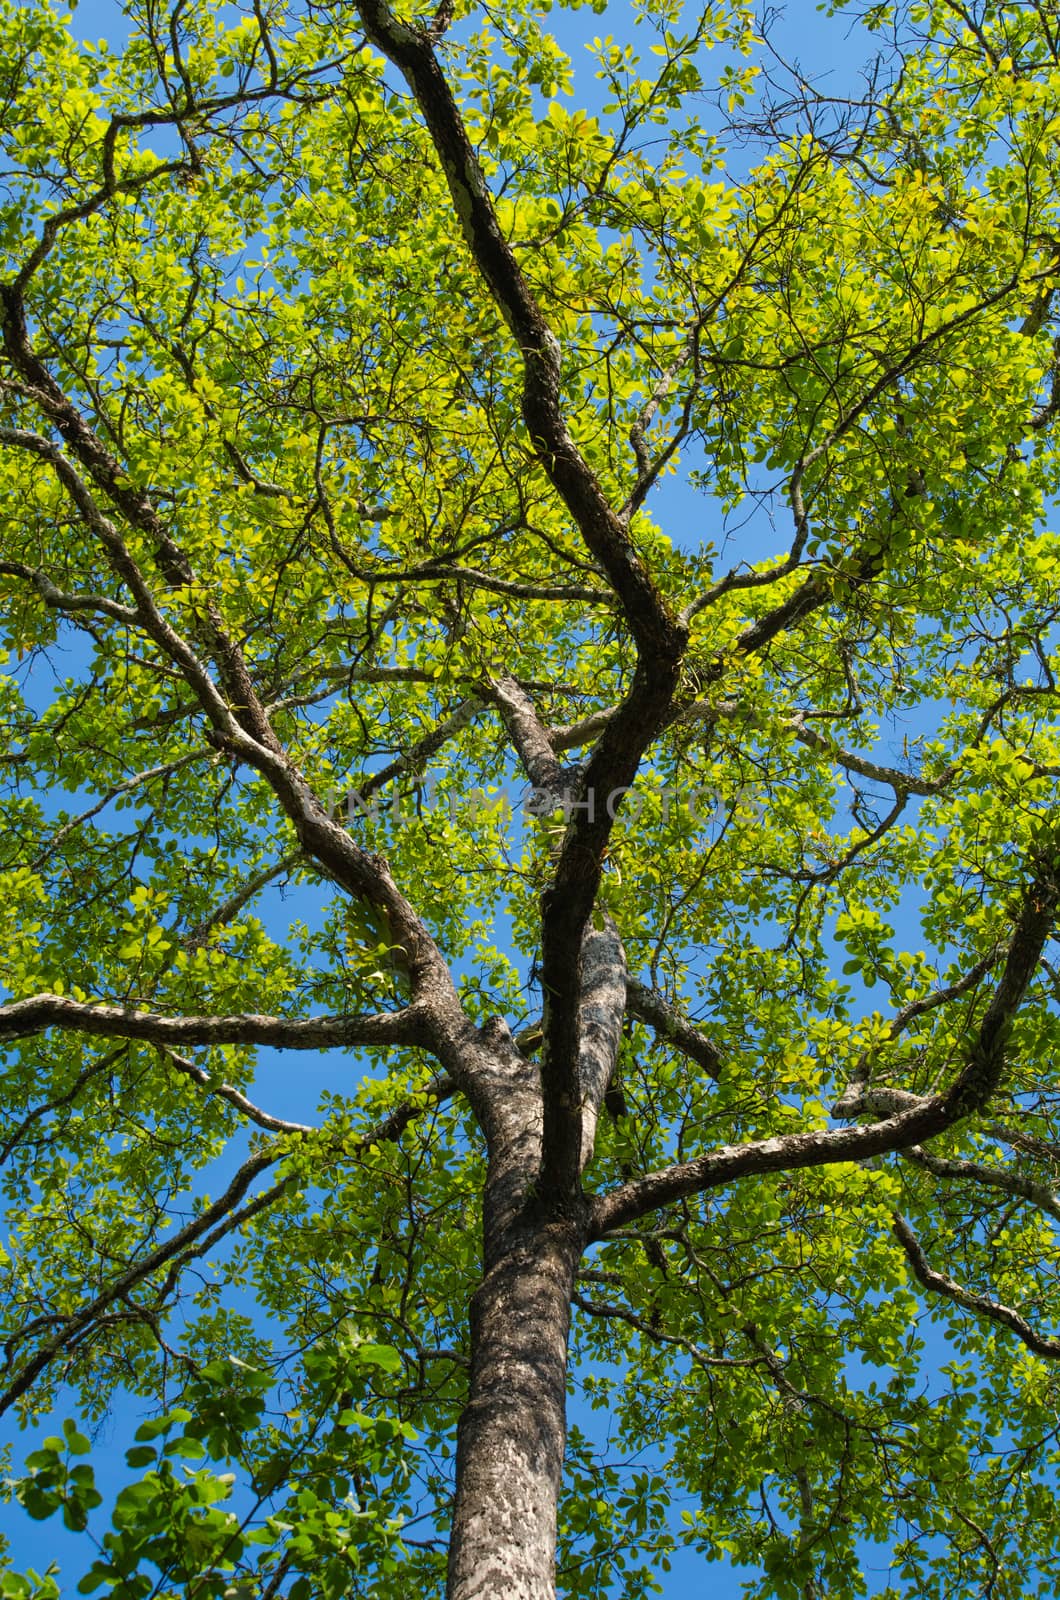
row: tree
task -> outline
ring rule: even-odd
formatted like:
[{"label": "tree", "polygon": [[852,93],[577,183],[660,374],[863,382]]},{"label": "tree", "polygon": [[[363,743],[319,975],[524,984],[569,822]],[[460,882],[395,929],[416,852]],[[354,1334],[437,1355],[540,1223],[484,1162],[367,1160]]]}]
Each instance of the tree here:
[{"label": "tree", "polygon": [[[4,794],[4,1409],[40,1416],[69,1388],[90,1422],[124,1389],[148,1410],[109,1541],[86,1582],[116,1594],[436,1594],[454,1597],[544,1598],[564,1594],[644,1593],[676,1536],[667,1502],[683,1494],[688,1540],[758,1570],[757,1595],[1053,1593],[1060,1560],[1050,1484],[1057,1451],[1058,975],[1048,956],[1060,897],[1057,538],[1046,526],[1057,488],[1058,28],[1053,5],[944,0],[865,12],[880,59],[868,85],[844,98],[771,64],[743,7],[643,0],[634,43],[594,41],[601,105],[572,111],[570,64],[530,0],[399,17],[383,0],[127,1],[128,45],[89,47],[44,0],[2,4],[1,418]],[[80,1526],[99,1498],[74,1424],[35,1455],[17,1489],[26,1509]],[[328,1062],[328,1087],[314,1124],[269,1110],[269,1086],[308,1058],[286,1053],[252,1089],[257,1052],[310,1052]],[[571,1381],[610,1419],[625,1468],[564,1415]],[[711,46],[741,177],[725,176],[722,119],[700,122]],[[680,470],[703,495],[675,526],[657,487]]]}]

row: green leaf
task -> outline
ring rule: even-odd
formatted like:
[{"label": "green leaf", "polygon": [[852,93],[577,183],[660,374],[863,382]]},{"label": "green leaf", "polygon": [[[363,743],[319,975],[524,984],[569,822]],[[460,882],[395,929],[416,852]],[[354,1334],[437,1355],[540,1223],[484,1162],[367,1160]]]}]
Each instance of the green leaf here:
[{"label": "green leaf", "polygon": [[354,1356],[360,1364],[375,1367],[391,1373],[399,1371],[402,1365],[402,1358],[400,1352],[392,1346],[367,1343],[356,1345],[353,1351]]}]

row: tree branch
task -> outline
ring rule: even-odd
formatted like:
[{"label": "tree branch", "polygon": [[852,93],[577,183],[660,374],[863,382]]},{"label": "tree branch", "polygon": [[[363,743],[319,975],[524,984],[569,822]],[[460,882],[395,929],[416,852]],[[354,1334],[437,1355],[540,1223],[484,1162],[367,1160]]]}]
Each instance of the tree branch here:
[{"label": "tree branch", "polygon": [[511,331],[524,363],[523,414],[538,457],[619,599],[642,655],[674,660],[685,642],[621,521],[568,431],[560,402],[560,349],[500,228],[488,187],[449,85],[438,62],[430,34],[397,18],[386,0],[359,0],[357,8],[368,37],[404,75],[422,112],[451,193],[455,215],[478,270]]},{"label": "tree branch", "polygon": [[[645,749],[663,726],[677,686],[687,632],[674,618],[634,545],[625,522],[611,506],[600,483],[570,435],[561,400],[561,351],[501,230],[488,186],[427,32],[398,20],[386,0],[358,0],[358,11],[369,38],[405,76],[422,113],[444,173],[463,235],[485,284],[511,330],[523,363],[523,416],[537,457],[574,521],[587,548],[614,591],[637,646],[638,662],[629,693],[603,732],[587,768],[577,801],[587,807],[569,822],[552,883],[543,896],[541,969],[544,1000],[545,1073],[570,1096],[578,1079],[579,1001],[577,982],[583,939],[599,887],[603,855],[615,819],[610,800],[633,782]],[[558,1171],[546,1134],[542,1170]],[[559,1166],[576,1181],[576,1166],[566,1152]]]},{"label": "tree branch", "polygon": [[688,1355],[693,1365],[706,1369],[758,1367],[765,1364],[765,1356],[747,1358],[711,1356],[695,1343],[678,1335],[668,1333],[629,1308],[591,1299],[576,1290],[572,1296],[572,1303],[586,1314],[601,1319],[620,1320],[640,1332],[653,1342],[678,1348]]},{"label": "tree branch", "polygon": [[[864,1113],[874,1114],[887,1113],[926,1103],[927,1097],[889,1086],[874,1087],[870,1084],[872,1052],[863,1056],[840,1098],[832,1108],[832,1115],[841,1120],[853,1119]],[[892,1041],[900,1037],[917,1018],[970,992],[996,963],[1006,946],[998,945],[952,984],[933,991],[910,1002],[897,1013],[890,1024],[887,1037]]]},{"label": "tree branch", "polygon": [[56,847],[72,832],[94,818],[116,799],[137,789],[159,778],[164,778],[195,762],[211,759],[211,753],[206,751],[194,751],[157,767],[140,772],[106,791],[96,804],[64,823],[46,840],[31,864],[30,871],[39,871]]},{"label": "tree branch", "polygon": [[[318,860],[341,887],[381,908],[389,919],[397,943],[405,954],[415,995],[428,986],[452,1025],[462,1015],[449,971],[428,930],[394,882],[384,861],[362,849],[343,828],[336,824],[279,745],[249,681],[241,655],[216,626],[210,630],[246,717],[237,716],[219,691],[206,667],[161,613],[148,584],[113,523],[101,511],[77,470],[58,447],[40,434],[0,428],[0,442],[14,443],[50,463],[87,525],[96,533],[114,570],[135,596],[139,624],[178,668],[214,726],[216,744],[247,762],[266,778],[293,824],[304,851]],[[39,401],[124,514],[156,540],[163,565],[177,581],[190,583],[191,575],[146,496],[123,480],[117,464],[40,365],[29,346],[20,305],[0,289],[7,313],[4,323],[5,348],[16,365],[21,362],[42,392]]]},{"label": "tree branch", "polygon": [[599,605],[613,609],[614,597],[610,591],[585,585],[527,581],[503,578],[487,571],[440,559],[412,568],[381,567],[377,570],[358,566],[349,560],[344,561],[353,576],[368,584],[395,583],[431,583],[454,582],[470,587],[515,598]]},{"label": "tree branch", "polygon": [[371,774],[356,792],[362,800],[367,799],[387,785],[408,772],[416,772],[452,738],[470,724],[481,709],[481,703],[477,697],[468,697],[461,701],[454,711],[377,773]]},{"label": "tree branch", "polygon": [[615,707],[607,707],[575,723],[550,727],[547,731],[548,742],[554,752],[559,753],[568,749],[581,747],[595,739],[604,730],[614,713]]},{"label": "tree branch", "polygon": [[[73,593],[60,590],[42,570],[33,568],[24,563],[6,560],[0,562],[0,576],[17,577],[29,582],[48,606],[68,614],[87,612],[107,616],[127,626],[136,626],[141,620],[137,610],[101,595]],[[0,441],[23,449],[30,448],[25,441],[27,437],[18,430],[2,429],[0,433]]]},{"label": "tree branch", "polygon": [[[380,1143],[396,1142],[407,1128],[428,1106],[440,1104],[453,1096],[458,1091],[454,1079],[440,1074],[423,1087],[416,1100],[405,1102],[366,1132],[351,1142],[344,1137],[341,1147],[342,1153],[356,1160]],[[176,1285],[183,1267],[191,1260],[201,1258],[225,1237],[266,1209],[301,1180],[292,1174],[257,1196],[238,1211],[226,1218],[210,1233],[194,1241],[186,1251],[172,1261],[159,1297],[164,1300]]]},{"label": "tree branch", "polygon": [[1043,1337],[1035,1332],[1028,1322],[1016,1311],[983,1295],[973,1293],[946,1275],[931,1268],[922,1247],[906,1220],[896,1213],[892,1228],[901,1245],[917,1279],[925,1288],[950,1300],[967,1310],[1000,1323],[1016,1334],[1032,1352],[1044,1358],[1055,1360],[1060,1359],[1060,1341]]},{"label": "tree branch", "polygon": [[[55,1357],[84,1331],[114,1302],[127,1294],[139,1283],[210,1231],[214,1224],[234,1208],[256,1177],[279,1159],[282,1151],[271,1149],[252,1155],[240,1168],[224,1193],[170,1239],[130,1266],[113,1284],[64,1321],[58,1332],[45,1342],[0,1395],[0,1416],[24,1394]],[[10,1338],[6,1344],[7,1366],[12,1362],[12,1342]]]},{"label": "tree branch", "polygon": [[790,726],[799,742],[828,756],[840,766],[870,780],[890,787],[900,799],[909,795],[930,796],[940,793],[953,778],[957,768],[950,766],[934,780],[927,780],[874,762],[837,746],[806,721],[802,714],[791,718]]},{"label": "tree branch", "polygon": [[[579,1028],[578,1099],[575,1116],[570,1117],[569,1150],[557,1156],[557,1166],[576,1159],[579,1172],[583,1172],[593,1156],[599,1111],[616,1066],[622,1033],[622,1023],[626,1001],[626,962],[624,949],[612,918],[605,916],[603,929],[590,928],[583,942]],[[543,1084],[546,1148],[549,1140],[550,1091],[544,1066]],[[558,1152],[562,1146],[558,1128],[554,1139]],[[556,1097],[559,1102],[564,1092],[561,1088]],[[555,1107],[563,1115],[562,1105]]]},{"label": "tree branch", "polygon": [[[10,444],[49,463],[85,524],[97,537],[116,576],[129,588],[137,603],[132,615],[137,624],[178,668],[216,729],[223,734],[234,734],[239,726],[204,663],[159,611],[146,580],[129,553],[114,523],[103,513],[83,478],[61,449],[44,436],[29,430],[0,428],[0,444]],[[113,476],[118,477],[117,465],[113,464]]]},{"label": "tree branch", "polygon": [[1060,1203],[1049,1188],[1019,1174],[964,1159],[938,1157],[918,1146],[902,1149],[901,1156],[939,1178],[969,1181],[1027,1201],[1060,1223]]},{"label": "tree branch", "polygon": [[740,1145],[719,1147],[705,1155],[636,1179],[596,1199],[592,1209],[589,1240],[600,1239],[653,1211],[712,1188],[723,1187],[743,1177],[836,1163],[860,1161],[922,1140],[944,1130],[953,1119],[946,1116],[944,1097],[936,1096],[925,1104],[878,1122],[860,1127],[780,1136]]},{"label": "tree branch", "polygon": [[202,944],[214,928],[229,924],[239,913],[260,891],[285,873],[290,871],[305,859],[302,849],[298,848],[287,853],[277,861],[246,878],[236,890],[213,911],[184,936],[182,941],[186,948],[192,949]]},{"label": "tree branch", "polygon": [[539,793],[541,803],[538,809],[545,814],[562,806],[572,791],[572,777],[557,759],[549,734],[539,720],[529,696],[513,678],[503,675],[484,686],[485,691],[497,706],[512,743],[530,781]]},{"label": "tree branch", "polygon": [[89,1081],[110,1069],[126,1051],[126,1044],[121,1044],[98,1060],[89,1060],[68,1088],[61,1095],[39,1104],[26,1113],[0,1147],[0,1167],[5,1163],[33,1125],[50,1114],[71,1104]]},{"label": "tree branch", "polygon": [[592,1209],[590,1238],[597,1239],[660,1207],[756,1173],[787,1171],[845,1161],[856,1161],[919,1144],[985,1108],[998,1083],[1004,1064],[1004,1046],[1012,1023],[1054,924],[1058,894],[1056,870],[1043,862],[1027,890],[1000,980],[982,1017],[962,1070],[948,1092],[921,1101],[879,1122],[855,1128],[814,1131],[719,1148],[693,1160],[648,1174],[596,1199]]},{"label": "tree branch", "polygon": [[79,1002],[66,996],[42,994],[0,1006],[0,1042],[35,1036],[53,1027],[66,1031],[140,1040],[161,1046],[233,1044],[269,1046],[282,1049],[324,1049],[348,1046],[402,1045],[424,1047],[430,1043],[421,1008],[413,1005],[397,1012],[360,1015],[292,1018],[253,1014],[171,1017],[114,1006]]},{"label": "tree branch", "polygon": [[719,1078],[723,1065],[723,1058],[713,1043],[657,990],[630,978],[627,982],[626,1008],[629,1013],[650,1026],[664,1041],[680,1051],[699,1066],[713,1079]]},{"label": "tree branch", "polygon": [[[224,1193],[171,1238],[134,1263],[107,1288],[63,1321],[61,1328],[46,1341],[0,1394],[0,1416],[11,1407],[30,1387],[56,1356],[79,1340],[115,1301],[124,1300],[133,1289],[163,1267],[170,1267],[159,1294],[162,1301],[172,1291],[183,1268],[276,1201],[302,1180],[296,1173],[284,1178],[243,1206],[235,1209],[256,1177],[283,1157],[287,1150],[274,1142],[267,1150],[255,1153],[242,1165]],[[426,1086],[414,1103],[408,1101],[343,1149],[355,1159],[379,1143],[395,1141],[427,1105],[449,1098],[457,1087],[451,1078],[439,1077]],[[7,1368],[12,1362],[16,1334],[5,1345]]]},{"label": "tree branch", "polygon": [[[230,637],[207,590],[200,591],[199,621],[229,700],[220,723],[208,702],[217,694],[189,647],[163,618],[142,575],[114,525],[100,511],[67,457],[40,436],[4,429],[0,436],[48,459],[89,528],[96,534],[114,571],[135,595],[141,624],[174,661],[194,662],[203,684],[187,677],[219,729],[230,719],[268,748],[280,748],[253,686],[241,652]],[[148,495],[123,472],[120,464],[39,359],[30,342],[21,294],[11,286],[0,286],[4,353],[26,382],[31,398],[59,433],[70,453],[121,516],[151,542],[162,577],[173,588],[192,586],[195,574]]]},{"label": "tree branch", "polygon": [[195,1063],[164,1046],[159,1046],[162,1056],[176,1071],[189,1078],[198,1086],[213,1095],[228,1102],[249,1121],[270,1132],[293,1134],[307,1134],[320,1131],[312,1126],[276,1117],[264,1111],[252,1102],[240,1091],[225,1082],[218,1083],[210,1074]]}]

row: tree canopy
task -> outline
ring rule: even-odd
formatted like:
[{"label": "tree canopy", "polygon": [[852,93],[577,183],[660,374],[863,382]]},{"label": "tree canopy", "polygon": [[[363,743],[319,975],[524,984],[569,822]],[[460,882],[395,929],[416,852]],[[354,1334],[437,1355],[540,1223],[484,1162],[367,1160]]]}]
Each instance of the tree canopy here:
[{"label": "tree canopy", "polygon": [[[927,0],[862,8],[867,77],[842,86],[784,66],[742,4],[643,0],[591,43],[590,98],[535,0],[443,1],[433,17],[392,11],[386,0],[126,0],[127,43],[88,45],[46,0],[0,0],[0,631],[2,1186],[0,1411],[77,1414],[8,1485],[28,1515],[88,1528],[83,1588],[113,1595],[504,1598],[649,1594],[677,1541],[742,1567],[757,1597],[1053,1595],[1060,1575],[1057,1517],[1060,975],[1049,952],[1060,904],[1057,425],[1060,408],[1060,20],[1053,0]],[[144,1415],[118,1501],[101,1507],[86,1437],[121,1393]],[[308,1051],[328,1076],[320,1105],[289,1114]],[[6,1574],[3,1595],[57,1594],[55,1576]]]}]

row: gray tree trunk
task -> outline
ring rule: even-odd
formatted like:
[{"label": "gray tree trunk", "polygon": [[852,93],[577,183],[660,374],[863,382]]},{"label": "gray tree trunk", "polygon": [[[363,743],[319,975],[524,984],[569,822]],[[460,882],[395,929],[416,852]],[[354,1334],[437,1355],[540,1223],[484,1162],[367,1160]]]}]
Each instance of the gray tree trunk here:
[{"label": "gray tree trunk", "polygon": [[[476,1086],[478,1118],[487,1138],[488,1166],[483,1215],[483,1276],[470,1307],[471,1361],[469,1396],[458,1428],[456,1493],[450,1538],[448,1600],[552,1600],[555,1594],[556,1521],[566,1439],[566,1382],[572,1291],[589,1230],[590,1207],[577,1176],[566,1190],[546,1186],[542,1155],[544,1111],[540,1068],[519,1051],[504,1021],[493,1017],[480,1031],[463,1030],[453,1037],[452,1068]],[[617,1056],[625,997],[625,956],[616,931],[609,921],[603,930],[589,929],[578,965],[581,991],[579,1059],[567,1076],[572,1083],[568,1141],[582,1167],[591,1159],[598,1107]]]},{"label": "gray tree trunk", "polygon": [[571,1218],[511,1224],[496,1242],[498,1248],[473,1299],[471,1311],[472,1359],[469,1397],[458,1428],[457,1485],[449,1558],[449,1600],[551,1600],[555,1593],[556,1517],[566,1438],[566,1373],[571,1294],[583,1245],[584,1230]]}]

